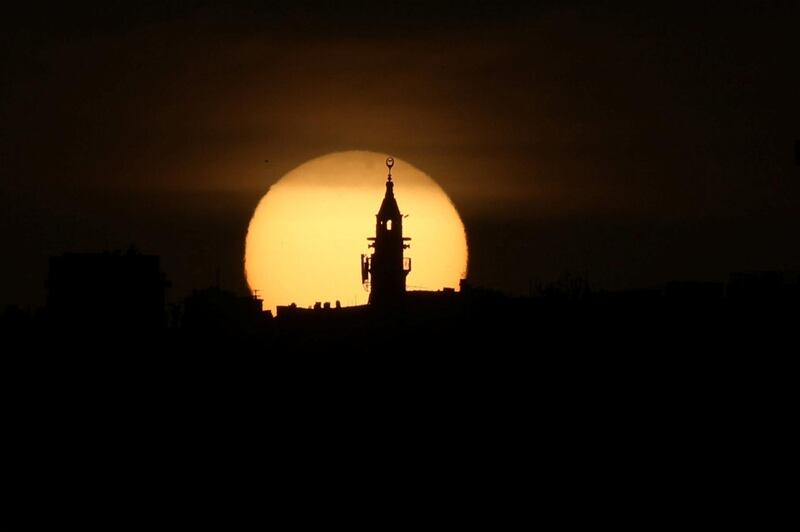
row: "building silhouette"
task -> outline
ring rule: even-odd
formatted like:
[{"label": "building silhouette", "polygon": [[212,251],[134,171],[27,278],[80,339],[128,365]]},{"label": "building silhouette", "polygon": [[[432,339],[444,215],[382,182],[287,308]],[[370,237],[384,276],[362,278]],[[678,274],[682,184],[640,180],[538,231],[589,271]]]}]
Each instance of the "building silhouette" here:
[{"label": "building silhouette", "polygon": [[800,283],[800,275],[794,272],[772,271],[748,271],[731,273],[727,287],[727,297],[733,301],[774,301],[786,299],[797,296],[798,287]]},{"label": "building silhouette", "polygon": [[406,277],[411,269],[411,259],[403,257],[403,252],[409,245],[410,238],[402,236],[402,216],[393,192],[394,185],[391,172],[394,162],[390,156],[386,161],[388,172],[385,195],[376,217],[376,235],[367,239],[372,242],[368,245],[375,250],[369,257],[361,255],[361,265],[362,281],[370,286],[369,305],[384,307],[397,306],[403,301],[406,289]]},{"label": "building silhouette", "polygon": [[169,284],[160,266],[160,257],[153,255],[145,255],[131,249],[127,252],[79,253],[68,253],[50,258],[47,287],[47,316],[51,325],[60,328],[101,331],[108,330],[151,331],[166,328],[165,292]]},{"label": "building silhouette", "polygon": [[196,334],[204,335],[227,334],[254,334],[264,330],[272,316],[271,311],[263,311],[263,300],[254,295],[241,296],[232,291],[224,290],[217,286],[204,289],[195,289],[184,301],[181,327]]}]

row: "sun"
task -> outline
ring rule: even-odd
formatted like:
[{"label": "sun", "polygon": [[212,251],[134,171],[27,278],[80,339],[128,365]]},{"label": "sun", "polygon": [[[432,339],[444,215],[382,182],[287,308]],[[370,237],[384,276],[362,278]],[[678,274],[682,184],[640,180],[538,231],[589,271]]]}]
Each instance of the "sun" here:
[{"label": "sun", "polygon": [[[275,310],[276,306],[294,303],[302,307],[312,306],[317,302],[339,302],[343,306],[366,304],[369,294],[361,284],[360,255],[368,253],[367,238],[375,234],[375,217],[384,195],[387,171],[385,154],[365,151],[348,151],[329,154],[309,161],[290,171],[271,187],[259,203],[250,222],[245,245],[245,273],[250,289],[264,299],[265,308]],[[465,229],[457,210],[443,189],[429,176],[405,161],[395,158],[392,173],[397,201],[403,216],[404,234],[412,239],[404,255],[412,258],[413,268],[407,278],[407,289],[412,290],[437,290],[447,287],[457,287],[460,279],[466,276],[468,253]]]}]

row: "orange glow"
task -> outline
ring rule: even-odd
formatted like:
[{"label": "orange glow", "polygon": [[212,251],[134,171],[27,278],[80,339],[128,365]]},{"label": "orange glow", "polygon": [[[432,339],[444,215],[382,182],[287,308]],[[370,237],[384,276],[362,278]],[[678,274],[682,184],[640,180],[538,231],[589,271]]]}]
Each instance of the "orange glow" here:
[{"label": "orange glow", "polygon": [[[375,217],[384,195],[387,170],[385,163],[386,155],[364,151],[349,151],[331,154],[308,161],[285,175],[262,198],[250,222],[246,239],[245,272],[249,287],[263,297],[267,310],[292,303],[305,308],[317,302],[330,302],[333,306],[338,299],[343,307],[367,303],[368,295],[361,283],[359,264],[360,255],[369,253],[366,238],[375,234]],[[413,238],[405,256],[412,258],[413,268],[407,279],[407,289],[439,290],[444,287],[455,287],[466,274],[468,252],[464,226],[454,206],[444,191],[425,173],[396,157],[392,173],[395,184],[395,195],[402,214],[409,216],[403,220],[403,235]]]}]

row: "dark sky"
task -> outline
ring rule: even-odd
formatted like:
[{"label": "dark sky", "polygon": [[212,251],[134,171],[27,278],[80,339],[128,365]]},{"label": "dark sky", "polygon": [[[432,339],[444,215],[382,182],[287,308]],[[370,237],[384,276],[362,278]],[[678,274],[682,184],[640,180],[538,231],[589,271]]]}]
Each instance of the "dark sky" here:
[{"label": "dark sky", "polygon": [[309,159],[335,150],[368,149],[401,157],[433,176],[448,191],[466,224],[470,247],[470,276],[476,284],[524,293],[531,279],[552,280],[565,271],[584,273],[596,287],[615,289],[656,285],[672,279],[723,280],[730,271],[759,269],[800,270],[800,168],[794,164],[793,142],[800,137],[800,14],[793,2],[640,3],[622,2],[433,3],[429,2],[175,2],[108,2],[52,7],[45,4],[5,9],[0,27],[0,233],[3,243],[0,303],[42,304],[48,256],[70,251],[136,248],[161,255],[177,299],[191,288],[210,285],[219,266],[224,286],[245,292],[242,261],[246,225],[259,199],[282,174]]}]

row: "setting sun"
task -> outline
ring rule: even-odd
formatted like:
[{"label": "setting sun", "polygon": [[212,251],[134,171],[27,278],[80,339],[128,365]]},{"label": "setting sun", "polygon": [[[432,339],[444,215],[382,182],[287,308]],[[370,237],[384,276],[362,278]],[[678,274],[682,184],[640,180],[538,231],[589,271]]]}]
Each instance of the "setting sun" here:
[{"label": "setting sun", "polygon": [[[366,304],[369,294],[361,284],[360,255],[368,253],[367,238],[375,234],[375,217],[384,195],[387,172],[385,164],[386,155],[364,151],[349,151],[330,154],[308,161],[286,174],[270,188],[257,207],[249,225],[245,253],[245,273],[249,287],[263,298],[267,309],[292,303],[305,308],[317,302],[341,302],[342,306]],[[444,287],[457,287],[467,268],[467,244],[464,226],[453,204],[439,185],[423,172],[396,157],[393,172],[396,198],[403,216],[403,234],[411,238],[411,247],[405,253],[414,263],[406,282],[409,290],[438,290]]]}]

